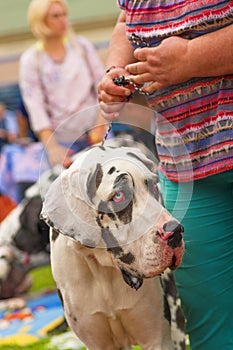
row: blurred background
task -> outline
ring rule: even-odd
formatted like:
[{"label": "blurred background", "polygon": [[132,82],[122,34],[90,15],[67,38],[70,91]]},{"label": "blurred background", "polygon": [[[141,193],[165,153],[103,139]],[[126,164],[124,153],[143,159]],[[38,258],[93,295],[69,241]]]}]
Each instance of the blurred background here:
[{"label": "blurred background", "polygon": [[[0,0],[0,85],[16,83],[18,78],[18,59],[20,55],[25,49],[31,45],[34,40],[29,30],[27,22],[27,10],[30,0]],[[117,5],[115,0],[81,1],[83,0],[67,0],[70,12],[70,19],[76,32],[85,36],[93,42],[98,49],[101,58],[104,59],[108,43],[111,33],[119,12]],[[1,96],[1,85],[0,87],[0,98]]]}]

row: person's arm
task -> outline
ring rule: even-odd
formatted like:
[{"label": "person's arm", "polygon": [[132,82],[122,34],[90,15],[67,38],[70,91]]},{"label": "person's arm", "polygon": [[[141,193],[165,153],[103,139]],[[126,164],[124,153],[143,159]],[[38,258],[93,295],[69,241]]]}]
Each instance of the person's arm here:
[{"label": "person's arm", "polygon": [[51,120],[46,109],[46,105],[45,101],[44,92],[41,84],[39,62],[40,58],[36,47],[32,47],[22,55],[20,59],[19,72],[19,79],[20,89],[22,96],[23,102],[27,110],[31,126],[34,132],[36,133],[42,129],[52,128]]},{"label": "person's arm", "polygon": [[114,119],[118,117],[118,114],[122,106],[122,102],[124,103],[131,94],[131,90],[125,87],[121,87],[114,84],[113,79],[122,75],[126,76],[130,74],[125,70],[125,66],[130,63],[135,62],[135,59],[133,55],[134,50],[126,36],[125,27],[125,13],[126,12],[122,11],[119,17],[115,27],[113,31],[109,46],[108,53],[106,61],[106,72],[103,77],[99,84],[98,89],[98,96],[103,116],[107,119]]},{"label": "person's arm", "polygon": [[20,63],[20,88],[22,95],[23,101],[27,109],[32,129],[40,141],[44,144],[51,166],[58,164],[63,164],[66,166],[71,163],[71,161],[67,152],[68,150],[58,144],[53,134],[53,130],[49,115],[46,109],[45,99],[39,75],[38,60],[37,53],[32,49],[21,56]]},{"label": "person's arm", "polygon": [[16,116],[17,116],[17,120],[19,128],[19,139],[28,137],[28,130],[29,128],[27,119],[25,118],[20,110],[18,110]]},{"label": "person's arm", "polygon": [[7,138],[8,143],[15,143],[18,137],[18,126],[16,114],[10,111],[6,111],[5,120],[6,122]]},{"label": "person's arm", "polygon": [[126,35],[126,23],[125,25],[126,16],[125,11],[122,11],[119,16],[115,27],[112,34],[109,46],[108,55],[106,61],[106,66],[108,70],[111,66],[114,66],[124,68],[127,64],[131,62],[135,62],[134,52],[134,48],[133,47],[130,43]]},{"label": "person's arm", "polygon": [[187,40],[176,36],[163,40],[159,46],[154,48],[144,48],[135,50],[134,55],[138,62],[126,66],[127,71],[133,76],[129,77],[136,83],[141,84],[148,82],[154,82],[143,90],[150,92],[163,88],[170,85],[177,84],[187,81],[192,78],[199,77],[221,76],[233,73],[233,24],[216,31],[200,36],[191,40]]},{"label": "person's arm", "polygon": [[94,127],[88,132],[88,136],[90,144],[95,144],[103,141],[103,139],[107,130],[107,126],[106,121],[102,116],[100,112],[98,112],[97,115]]}]

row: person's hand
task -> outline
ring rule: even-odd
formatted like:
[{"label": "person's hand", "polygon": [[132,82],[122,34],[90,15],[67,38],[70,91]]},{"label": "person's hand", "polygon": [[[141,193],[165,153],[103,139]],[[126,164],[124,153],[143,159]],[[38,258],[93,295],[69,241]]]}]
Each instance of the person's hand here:
[{"label": "person's hand", "polygon": [[101,111],[101,115],[108,120],[116,120],[119,115],[120,110],[123,108],[124,104],[128,99],[132,92],[129,88],[116,85],[112,80],[121,76],[128,76],[129,74],[125,69],[121,68],[114,68],[107,72],[103,77],[98,86],[98,98]]},{"label": "person's hand", "polygon": [[10,132],[8,132],[7,135],[7,139],[8,143],[16,143],[17,137],[18,137],[17,134]]},{"label": "person's hand", "polygon": [[46,148],[47,155],[51,166],[53,167],[56,165],[61,165],[67,168],[72,164],[71,156],[74,152],[56,143],[51,143],[53,144],[48,144]]},{"label": "person's hand", "polygon": [[190,60],[188,58],[188,45],[190,41],[176,36],[163,40],[158,47],[135,49],[134,55],[138,62],[126,66],[126,70],[131,74],[130,79],[139,85],[147,83],[143,90],[150,93],[168,86],[181,83],[188,80],[192,77],[190,64]]}]

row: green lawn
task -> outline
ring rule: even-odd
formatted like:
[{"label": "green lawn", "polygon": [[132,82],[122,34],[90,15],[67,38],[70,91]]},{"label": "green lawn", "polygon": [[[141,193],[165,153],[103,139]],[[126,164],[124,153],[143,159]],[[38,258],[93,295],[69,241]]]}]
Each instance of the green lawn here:
[{"label": "green lawn", "polygon": [[[47,288],[51,288],[55,287],[55,285],[52,277],[51,270],[50,266],[46,266],[41,268],[36,269],[31,273],[34,281],[32,286],[29,292],[32,293],[37,292],[43,290]],[[54,350],[58,350],[54,347],[51,349],[49,346],[50,339],[49,337],[45,339],[43,339],[30,345],[19,346],[15,345],[8,345],[0,346],[0,350]],[[142,348],[138,347],[134,347],[134,349],[132,350],[139,350]],[[188,346],[186,350],[191,350]],[[69,350],[68,348],[65,350]],[[85,350],[85,348],[81,349]],[[80,347],[79,350],[81,350]]]},{"label": "green lawn", "polygon": [[37,292],[44,289],[45,288],[55,287],[55,284],[52,275],[50,266],[47,266],[39,268],[33,270],[31,273],[31,274],[33,278],[33,284],[29,292],[30,293]]},{"label": "green lawn", "polygon": [[[47,350],[48,345],[49,341],[49,339],[45,339],[45,340],[40,341],[31,345],[23,346],[11,346],[7,345],[7,346],[0,347],[0,350],[20,350],[24,349],[29,350],[31,349],[36,350]],[[142,348],[136,347],[134,347],[134,350],[139,350]],[[186,350],[190,350],[190,349],[189,345]],[[83,350],[87,349],[85,348],[81,349]],[[52,350],[57,350],[53,348]],[[70,349],[65,349],[68,350]]]}]

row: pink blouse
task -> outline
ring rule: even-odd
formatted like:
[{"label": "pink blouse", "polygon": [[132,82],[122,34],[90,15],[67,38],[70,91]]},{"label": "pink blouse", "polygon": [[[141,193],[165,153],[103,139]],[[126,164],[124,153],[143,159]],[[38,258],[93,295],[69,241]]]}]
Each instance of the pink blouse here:
[{"label": "pink blouse", "polygon": [[23,99],[29,114],[31,125],[34,132],[49,128],[54,130],[57,142],[71,142],[76,140],[94,125],[96,117],[97,107],[97,85],[104,72],[104,67],[93,45],[86,38],[78,36],[77,41],[77,45],[66,42],[67,53],[62,63],[57,63],[44,51],[36,44],[31,47],[22,54],[20,61],[20,87]]}]

